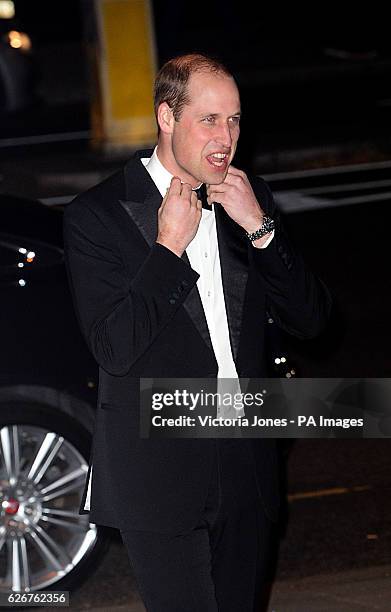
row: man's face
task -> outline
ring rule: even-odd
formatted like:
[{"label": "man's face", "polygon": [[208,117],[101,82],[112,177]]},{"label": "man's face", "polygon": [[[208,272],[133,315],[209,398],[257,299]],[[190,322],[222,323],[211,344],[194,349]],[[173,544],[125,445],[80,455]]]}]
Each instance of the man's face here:
[{"label": "man's face", "polygon": [[170,172],[179,176],[182,180],[190,183],[193,187],[198,186],[201,182],[209,184],[219,184],[224,181],[230,164],[235,153],[240,131],[239,123],[240,119],[240,101],[238,89],[233,79],[224,75],[205,72],[199,72],[192,75],[189,80],[188,87],[189,104],[185,105],[178,121],[174,122],[171,141],[173,167]]}]

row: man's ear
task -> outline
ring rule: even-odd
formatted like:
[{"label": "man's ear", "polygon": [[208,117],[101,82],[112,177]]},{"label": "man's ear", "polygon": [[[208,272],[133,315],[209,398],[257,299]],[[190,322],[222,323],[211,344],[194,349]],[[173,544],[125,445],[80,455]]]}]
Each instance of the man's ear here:
[{"label": "man's ear", "polygon": [[164,102],[159,105],[157,113],[157,119],[159,127],[162,132],[167,134],[171,134],[173,130],[173,126],[175,121],[172,110],[166,102]]}]

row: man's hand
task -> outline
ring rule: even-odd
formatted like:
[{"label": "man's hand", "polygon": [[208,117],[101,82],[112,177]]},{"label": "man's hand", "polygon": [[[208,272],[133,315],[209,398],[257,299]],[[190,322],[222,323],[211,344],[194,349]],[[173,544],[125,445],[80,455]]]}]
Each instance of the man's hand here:
[{"label": "man's hand", "polygon": [[226,177],[223,183],[216,185],[209,185],[207,189],[208,199],[209,203],[216,202],[220,203],[224,208],[229,216],[247,232],[251,233],[259,229],[263,222],[263,212],[256,198],[246,174],[242,171],[230,166]]},{"label": "man's hand", "polygon": [[[224,208],[228,215],[247,232],[251,233],[257,230],[262,226],[264,214],[256,198],[253,190],[246,174],[242,171],[230,166],[225,180],[220,185],[209,185],[207,189],[208,199],[209,203],[216,202],[220,203]],[[253,246],[257,248],[261,248],[266,244],[270,237],[270,233],[252,242]]]},{"label": "man's hand", "polygon": [[195,236],[200,222],[202,211],[202,203],[198,200],[197,195],[192,189],[190,184],[182,183],[178,177],[173,177],[169,188],[158,211],[158,234],[156,242],[163,245],[180,257],[186,249]]}]

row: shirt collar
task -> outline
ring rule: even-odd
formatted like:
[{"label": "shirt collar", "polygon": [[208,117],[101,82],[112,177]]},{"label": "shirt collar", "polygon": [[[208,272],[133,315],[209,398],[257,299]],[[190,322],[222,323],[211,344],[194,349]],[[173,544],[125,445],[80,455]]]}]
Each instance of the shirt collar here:
[{"label": "shirt collar", "polygon": [[164,197],[169,186],[173,175],[163,166],[158,157],[157,152],[157,146],[155,146],[152,156],[148,159],[149,158],[142,158],[141,161],[150,175],[161,195]]},{"label": "shirt collar", "polygon": [[[141,161],[147,170],[155,184],[161,195],[164,197],[170,185],[173,176],[163,165],[160,161],[158,157],[157,150],[157,146],[155,146],[152,156],[148,159],[149,158],[142,158]],[[201,182],[198,187],[193,189],[194,190],[199,188],[202,184]]]}]

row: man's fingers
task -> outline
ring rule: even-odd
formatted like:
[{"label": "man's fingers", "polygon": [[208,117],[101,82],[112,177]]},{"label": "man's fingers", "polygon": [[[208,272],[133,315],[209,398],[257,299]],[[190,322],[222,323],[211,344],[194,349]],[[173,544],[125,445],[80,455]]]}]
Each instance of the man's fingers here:
[{"label": "man's fingers", "polygon": [[223,184],[219,184],[219,185],[208,186],[207,189],[208,203],[210,204],[214,202],[221,202],[221,199],[224,199],[227,192],[228,187]]},{"label": "man's fingers", "polygon": [[187,183],[183,183],[182,186],[181,196],[186,199],[190,202],[191,199],[192,189],[191,185]]},{"label": "man's fingers", "polygon": [[162,206],[164,206],[169,196],[170,197],[178,197],[182,199],[186,200],[190,203],[191,196],[192,190],[191,185],[187,183],[182,183],[178,177],[173,177],[171,180],[170,186],[167,191],[164,197],[162,202]]},{"label": "man's fingers", "polygon": [[246,175],[243,171],[238,169],[231,165],[230,165],[228,169],[227,176],[229,175],[233,175],[238,176],[243,178],[247,176]]},{"label": "man's fingers", "polygon": [[175,195],[179,195],[181,194],[182,186],[181,180],[177,177],[173,177],[171,180],[170,186],[168,192],[170,194]]},{"label": "man's fingers", "polygon": [[244,179],[242,175],[235,174],[231,173],[232,174],[227,174],[224,180],[223,185],[230,185],[239,187],[239,186],[243,184]]},{"label": "man's fingers", "polygon": [[198,197],[195,191],[192,190],[191,192],[190,201],[192,206],[194,206],[198,207],[198,203],[199,201],[202,209],[202,204],[200,200],[198,200]]},{"label": "man's fingers", "polygon": [[226,200],[226,193],[222,191],[210,190],[208,193],[208,203],[211,204],[215,202],[217,203],[224,204]]},{"label": "man's fingers", "polygon": [[225,193],[229,187],[224,183],[219,183],[221,184],[213,185],[208,185],[207,188],[207,194],[209,195],[210,192],[219,193]]},{"label": "man's fingers", "polygon": [[160,210],[162,210],[164,207],[170,192],[169,189],[170,188],[167,188],[165,196],[164,196],[160,206],[159,209]]}]

